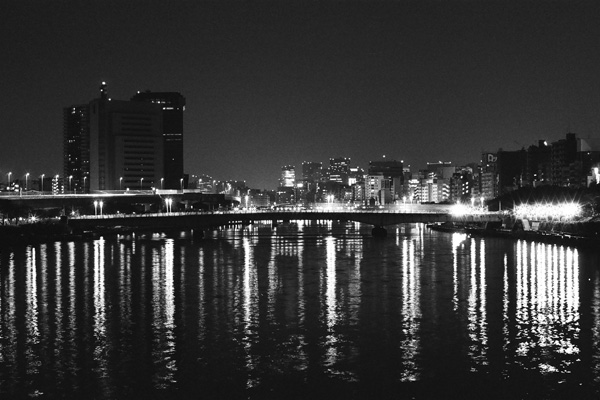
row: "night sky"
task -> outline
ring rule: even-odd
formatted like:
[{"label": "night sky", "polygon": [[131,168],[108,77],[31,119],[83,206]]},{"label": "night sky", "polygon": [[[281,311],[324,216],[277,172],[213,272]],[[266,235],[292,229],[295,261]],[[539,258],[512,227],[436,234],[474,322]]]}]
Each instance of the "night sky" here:
[{"label": "night sky", "polygon": [[10,170],[17,179],[29,171],[32,176],[62,174],[62,107],[84,103],[98,96],[100,81],[108,83],[109,98],[127,100],[139,90],[180,91],[187,99],[184,136],[186,174],[208,174],[217,179],[241,179],[254,188],[275,188],[283,165],[293,164],[300,174],[302,161],[322,161],[326,166],[330,157],[350,157],[353,164],[367,168],[369,160],[402,159],[414,170],[425,167],[427,162],[450,161],[458,165],[479,161],[482,151],[513,150],[536,143],[538,139],[559,140],[570,130],[584,137],[600,137],[600,6],[593,2],[454,1],[422,2],[279,2],[275,3],[170,1],[42,1],[4,0],[0,6],[0,174],[4,183]]}]

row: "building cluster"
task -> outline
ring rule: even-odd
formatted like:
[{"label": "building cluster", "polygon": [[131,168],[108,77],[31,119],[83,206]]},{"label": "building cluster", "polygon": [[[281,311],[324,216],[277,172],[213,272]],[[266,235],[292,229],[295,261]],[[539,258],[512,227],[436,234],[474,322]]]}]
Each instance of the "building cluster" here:
[{"label": "building cluster", "polygon": [[383,159],[369,162],[367,170],[351,164],[351,159],[346,157],[330,158],[328,165],[318,162],[303,162],[299,171],[294,165],[283,165],[276,191],[249,189],[244,181],[218,181],[209,176],[184,174],[183,157],[183,118],[186,102],[183,96],[176,92],[138,92],[128,100],[109,99],[106,84],[101,82],[99,97],[83,104],[63,108],[63,176],[41,174],[37,180],[30,178],[28,172],[23,179],[11,179],[13,173],[8,171],[6,190],[16,191],[34,189],[56,193],[71,193],[108,190],[193,189],[202,193],[223,194],[238,198],[242,206],[268,206],[274,204],[302,205],[333,202],[376,206],[397,203],[420,203],[471,202],[489,200],[523,187],[536,187],[546,185],[581,189],[600,182],[600,139],[582,138],[570,132],[564,138],[551,143],[541,140],[537,144],[514,151],[483,152],[480,162],[457,167],[449,162],[428,163],[425,169],[413,171],[400,160]]},{"label": "building cluster", "polygon": [[413,171],[401,161],[389,160],[371,161],[366,172],[361,167],[351,167],[349,158],[331,158],[327,167],[320,162],[303,162],[301,173],[297,175],[295,165],[282,166],[276,197],[277,204],[309,204],[315,202],[338,202],[371,205],[382,205],[396,203],[438,203],[477,202],[492,199],[523,187],[537,187],[547,185],[574,188],[583,188],[600,182],[600,139],[580,138],[574,133],[568,133],[565,138],[551,143],[542,140],[526,149],[510,151],[483,152],[480,162],[457,167],[449,162],[428,163],[425,169]]},{"label": "building cluster", "polygon": [[[85,192],[92,190],[118,190],[181,189],[188,183],[183,168],[183,113],[185,109],[185,98],[178,92],[139,92],[127,101],[109,99],[105,82],[100,87],[100,96],[85,104],[73,105],[63,109],[63,177],[54,176],[51,191],[60,191],[53,186],[61,186],[63,190]],[[41,190],[48,190],[40,180]]]}]

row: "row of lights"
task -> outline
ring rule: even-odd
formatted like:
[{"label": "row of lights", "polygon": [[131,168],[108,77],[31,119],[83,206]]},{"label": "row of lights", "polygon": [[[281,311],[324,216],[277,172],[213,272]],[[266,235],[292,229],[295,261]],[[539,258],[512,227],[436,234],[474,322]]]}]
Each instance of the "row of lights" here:
[{"label": "row of lights", "polygon": [[[31,173],[27,173],[23,176],[25,176],[25,190],[28,190],[28,179]],[[7,172],[7,186],[10,186],[12,172]],[[69,192],[72,188],[71,185],[72,183],[73,175],[68,176],[69,184]],[[41,187],[43,192],[43,185],[45,174],[40,174],[41,182]],[[122,185],[123,177],[119,177],[119,187],[122,191]],[[87,178],[85,175],[83,178],[83,187],[86,188],[86,182]],[[140,180],[140,190],[142,190],[144,178],[142,177]],[[183,190],[183,183],[184,179],[180,177],[180,182],[181,190]],[[161,189],[163,189],[164,178],[160,178],[161,185]],[[60,178],[58,174],[54,176],[56,179]]]}]

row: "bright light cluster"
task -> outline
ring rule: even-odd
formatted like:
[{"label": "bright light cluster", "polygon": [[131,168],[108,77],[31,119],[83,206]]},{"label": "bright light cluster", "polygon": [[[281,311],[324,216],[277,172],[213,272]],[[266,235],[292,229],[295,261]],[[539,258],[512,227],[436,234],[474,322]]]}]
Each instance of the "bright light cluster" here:
[{"label": "bright light cluster", "polygon": [[477,212],[481,212],[481,210],[478,210],[473,207],[466,204],[457,203],[450,208],[450,214],[456,216],[460,216],[469,215]]},{"label": "bright light cluster", "polygon": [[543,204],[539,203],[533,204],[524,204],[514,207],[514,213],[516,217],[536,220],[549,219],[571,219],[577,216],[581,213],[581,208],[579,204],[570,202],[572,203],[550,204]]}]

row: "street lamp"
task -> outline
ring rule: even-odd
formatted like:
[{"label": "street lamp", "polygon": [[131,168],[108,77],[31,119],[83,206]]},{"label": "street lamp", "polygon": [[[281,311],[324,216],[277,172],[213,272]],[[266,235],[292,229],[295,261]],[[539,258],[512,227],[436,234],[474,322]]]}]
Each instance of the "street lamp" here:
[{"label": "street lamp", "polygon": [[140,180],[140,190],[142,190],[142,187],[144,178],[142,177]]},{"label": "street lamp", "polygon": [[43,183],[45,174],[42,174],[41,177],[41,185],[40,190],[42,193],[43,195],[44,189],[44,185]]},{"label": "street lamp", "polygon": [[7,174],[8,178],[7,187],[10,191],[10,185],[11,187],[10,183],[12,172],[8,172]]},{"label": "street lamp", "polygon": [[481,196],[481,206],[483,209],[484,205],[484,198],[485,197]]},{"label": "street lamp", "polygon": [[28,178],[30,174],[28,173],[26,173],[25,176],[26,183],[25,187],[25,191],[29,190],[28,189]]},{"label": "street lamp", "polygon": [[85,194],[86,190],[86,181],[87,177],[85,176],[84,175],[83,182],[83,191]]},{"label": "street lamp", "polygon": [[172,202],[172,198],[168,198],[166,199],[165,200],[167,213],[170,213],[171,211]]},{"label": "street lamp", "polygon": [[160,179],[161,185],[161,191],[163,188],[163,184],[164,178],[162,178]]},{"label": "street lamp", "polygon": [[72,188],[71,184],[73,176],[71,174],[69,177],[69,192],[73,191],[72,190]]},{"label": "street lamp", "polygon": [[180,178],[180,185],[182,192],[183,190],[183,178]]},{"label": "street lamp", "polygon": [[122,189],[122,182],[123,178],[121,176],[119,179],[119,187],[121,191]]},{"label": "street lamp", "polygon": [[95,214],[97,217],[97,212],[98,202],[96,199],[93,204],[94,204]]},{"label": "street lamp", "polygon": [[102,213],[103,201],[99,201],[100,210],[100,214],[102,217]]}]

